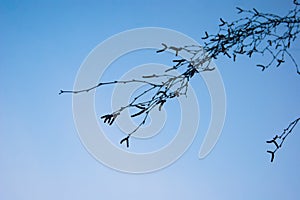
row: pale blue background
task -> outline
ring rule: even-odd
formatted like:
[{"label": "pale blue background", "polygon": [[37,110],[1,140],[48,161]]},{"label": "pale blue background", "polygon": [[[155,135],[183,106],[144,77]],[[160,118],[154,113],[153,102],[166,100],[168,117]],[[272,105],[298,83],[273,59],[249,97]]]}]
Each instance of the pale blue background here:
[{"label": "pale blue background", "polygon": [[[154,1],[15,1],[0,1],[0,200],[64,199],[68,200],[91,199],[247,199],[300,199],[300,159],[299,155],[300,129],[298,125],[278,153],[274,163],[270,163],[266,150],[270,147],[264,142],[286,127],[290,121],[299,116],[300,86],[299,78],[290,62],[278,69],[272,68],[263,73],[255,67],[256,61],[242,57],[235,63],[225,58],[220,58],[216,62],[222,74],[227,93],[228,107],[225,127],[217,145],[208,157],[203,160],[198,159],[198,151],[209,122],[209,98],[201,79],[194,81],[194,87],[203,101],[199,102],[202,111],[199,132],[192,146],[179,160],[169,167],[154,173],[141,175],[131,175],[118,172],[104,166],[94,159],[85,149],[79,139],[73,122],[71,95],[58,96],[58,90],[72,88],[76,74],[83,60],[96,45],[114,34],[133,28],[155,26],[174,29],[190,36],[199,41],[205,31],[216,32],[220,16],[230,21],[237,18],[235,7],[256,8],[263,11],[284,14],[293,6],[290,0],[256,0],[250,1],[232,0],[220,1],[214,0]],[[298,39],[292,46],[292,53],[299,59]],[[127,65],[135,64],[135,58],[131,56]],[[146,140],[142,143],[152,143]],[[150,55],[155,52],[147,51]],[[165,132],[172,132],[171,128]]]}]

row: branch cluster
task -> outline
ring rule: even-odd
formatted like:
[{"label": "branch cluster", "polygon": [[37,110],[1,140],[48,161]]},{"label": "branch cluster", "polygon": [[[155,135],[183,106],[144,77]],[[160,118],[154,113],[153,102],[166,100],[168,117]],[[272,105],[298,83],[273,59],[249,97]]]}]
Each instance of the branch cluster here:
[{"label": "branch cluster", "polygon": [[204,49],[210,57],[216,59],[221,53],[234,60],[235,62],[237,55],[246,54],[250,59],[253,54],[259,54],[263,56],[268,53],[271,57],[271,60],[266,64],[257,64],[257,66],[262,68],[262,71],[273,65],[279,66],[285,62],[286,57],[289,57],[295,66],[298,74],[300,74],[299,68],[295,60],[289,51],[291,42],[294,42],[298,35],[300,30],[300,22],[299,9],[297,1],[293,1],[295,5],[294,9],[290,10],[287,15],[282,17],[274,14],[260,12],[254,8],[251,10],[245,10],[237,7],[238,13],[246,16],[232,22],[228,22],[220,18],[219,30],[217,34],[213,34],[209,35],[206,31],[204,37],[201,38],[204,40]]},{"label": "branch cluster", "polygon": [[[262,71],[273,65],[278,66],[285,62],[286,57],[290,58],[294,65],[299,75],[300,73],[299,68],[295,60],[289,51],[291,43],[295,41],[300,31],[299,3],[294,1],[295,8],[290,10],[287,15],[282,17],[274,14],[264,13],[260,12],[255,9],[251,10],[245,10],[237,7],[238,13],[245,16],[233,22],[228,22],[221,18],[217,34],[209,34],[205,31],[204,42],[204,46],[187,45],[182,47],[169,46],[166,44],[162,43],[163,48],[157,51],[157,54],[168,50],[173,52],[177,57],[182,53],[188,53],[190,59],[183,59],[181,58],[173,60],[174,65],[162,74],[145,75],[138,80],[135,79],[122,81],[116,81],[100,83],[90,88],[76,91],[67,91],[61,90],[59,94],[66,93],[71,93],[75,94],[84,92],[88,92],[101,86],[112,84],[124,84],[137,83],[146,84],[148,88],[136,96],[131,102],[117,110],[105,115],[101,116],[102,120],[109,125],[113,124],[118,116],[126,109],[134,108],[137,112],[130,116],[134,118],[142,115],[142,119],[135,129],[128,133],[120,142],[121,144],[125,143],[129,148],[129,140],[131,136],[139,130],[141,126],[145,124],[151,110],[157,107],[160,110],[165,103],[170,99],[177,98],[182,95],[187,95],[188,84],[191,78],[197,73],[215,70],[210,66],[212,59],[217,59],[219,55],[224,55],[235,61],[238,55],[246,55],[250,58],[255,54],[263,55],[268,54],[271,56],[271,60],[266,64],[257,64],[257,66],[262,68]],[[268,151],[272,156],[271,161],[273,161],[275,152],[280,148],[283,142],[298,122],[299,118],[293,122],[280,136],[276,136],[267,143],[274,143],[277,148],[273,151]],[[179,75],[172,75],[168,71],[180,69],[184,71]],[[159,84],[154,81],[164,78],[164,81]],[[147,101],[142,99],[146,97]],[[280,143],[276,142],[281,139]]]}]

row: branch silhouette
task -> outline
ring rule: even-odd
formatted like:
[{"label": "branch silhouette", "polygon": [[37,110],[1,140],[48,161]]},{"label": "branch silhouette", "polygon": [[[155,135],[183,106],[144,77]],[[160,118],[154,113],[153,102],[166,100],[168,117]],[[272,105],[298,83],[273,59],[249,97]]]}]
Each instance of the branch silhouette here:
[{"label": "branch silhouette", "polygon": [[[188,84],[189,80],[193,77],[195,73],[199,73],[200,72],[187,61],[182,59],[180,60],[172,60],[177,65],[165,71],[169,71],[175,67],[181,67],[185,65],[186,69],[187,68],[185,72],[179,75],[173,75],[169,73],[158,75],[160,74],[155,74],[142,76],[142,79],[138,80],[133,79],[131,80],[120,81],[102,82],[96,85],[89,88],[76,91],[71,91],[61,90],[58,94],[69,93],[77,94],[91,91],[101,86],[113,84],[122,84],[139,83],[146,84],[148,88],[136,96],[135,96],[133,100],[126,105],[115,111],[109,114],[104,115],[99,118],[109,125],[112,125],[118,116],[126,109],[133,108],[138,111],[130,116],[133,118],[142,115],[143,115],[143,118],[136,128],[127,134],[127,136],[120,141],[121,144],[125,142],[127,147],[129,147],[129,140],[132,134],[136,133],[142,125],[144,125],[148,117],[150,112],[157,106],[160,111],[164,104],[169,100],[183,95],[187,96]],[[165,80],[160,84],[154,83],[157,78]],[[142,100],[142,97],[147,97],[147,95],[152,94],[152,96],[146,100]]]},{"label": "branch silhouette", "polygon": [[270,144],[274,144],[276,148],[273,150],[269,150],[266,152],[271,154],[271,163],[274,160],[276,151],[280,149],[282,146],[286,138],[293,130],[297,124],[300,120],[300,118],[297,118],[297,119],[290,123],[287,128],[283,130],[283,132],[279,135],[275,135],[275,136],[272,140],[266,141],[266,142]]},{"label": "branch silhouette", "polygon": [[271,58],[267,64],[257,64],[263,71],[273,65],[278,67],[285,62],[286,57],[290,59],[294,65],[298,74],[300,75],[299,67],[289,50],[292,42],[296,40],[300,30],[300,20],[298,3],[294,0],[295,8],[289,11],[288,14],[282,17],[274,14],[260,12],[254,8],[251,10],[247,10],[237,7],[238,13],[245,16],[233,22],[228,22],[221,18],[220,19],[219,30],[217,34],[209,34],[205,31],[205,36],[201,38],[204,40],[204,49],[207,53],[209,57],[216,59],[221,53],[234,60],[235,62],[237,55],[247,55],[250,59],[254,54],[258,54],[264,56],[268,53]]},{"label": "branch silhouette", "polygon": [[[90,91],[105,85],[116,84],[125,84],[138,83],[145,84],[149,87],[139,94],[135,96],[133,100],[119,109],[110,113],[100,117],[107,125],[112,125],[120,114],[126,109],[132,108],[136,109],[136,113],[131,115],[132,118],[139,116],[143,116],[139,124],[120,141],[120,144],[126,143],[128,148],[130,137],[138,131],[145,123],[151,111],[156,108],[160,110],[166,102],[174,98],[187,95],[188,85],[190,80],[195,74],[213,71],[215,69],[209,65],[213,59],[217,59],[220,55],[224,55],[235,62],[238,56],[245,55],[251,58],[254,54],[264,56],[269,54],[270,60],[265,64],[256,64],[263,71],[272,66],[279,67],[285,62],[287,58],[291,60],[295,68],[298,75],[300,75],[299,67],[296,61],[290,52],[291,45],[296,39],[300,31],[299,3],[295,0],[293,1],[294,7],[284,16],[279,16],[274,14],[261,12],[254,8],[251,10],[247,10],[237,7],[238,12],[242,17],[232,22],[228,22],[220,17],[219,31],[215,34],[209,34],[207,31],[202,39],[204,43],[203,47],[192,45],[188,45],[180,47],[171,46],[162,42],[162,49],[155,51],[158,53],[162,53],[166,51],[172,51],[178,58],[173,60],[174,65],[166,70],[164,74],[154,74],[142,76],[140,79],[136,79],[121,81],[102,82],[89,88],[76,91],[69,91],[61,90],[59,94],[68,93],[76,94]],[[276,151],[281,147],[285,139],[293,130],[300,118],[298,118],[289,125],[280,136],[277,135],[266,143],[273,143],[277,148],[273,151],[267,151],[271,156],[271,162],[273,162]],[[184,72],[179,75],[171,75],[170,71],[181,68]],[[187,59],[180,57],[181,53],[186,53],[191,56]],[[154,81],[162,78],[165,80],[159,85]],[[142,100],[142,97],[148,97],[149,93],[151,97],[146,100]],[[281,140],[279,144],[277,140]]]}]

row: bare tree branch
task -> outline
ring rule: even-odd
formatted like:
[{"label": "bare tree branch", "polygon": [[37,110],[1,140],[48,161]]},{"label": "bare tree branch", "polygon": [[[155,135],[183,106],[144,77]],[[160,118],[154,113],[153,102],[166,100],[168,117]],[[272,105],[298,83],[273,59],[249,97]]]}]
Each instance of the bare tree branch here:
[{"label": "bare tree branch", "polygon": [[283,132],[279,135],[275,135],[275,136],[272,140],[266,141],[267,143],[272,144],[276,147],[273,151],[271,150],[266,151],[271,154],[271,162],[273,162],[275,155],[276,151],[281,148],[286,138],[293,130],[297,124],[300,120],[300,118],[297,118],[297,119],[290,123],[287,128],[283,130]]},{"label": "bare tree branch", "polygon": [[[195,73],[200,73],[189,62],[182,59],[183,60],[174,60],[175,66],[180,67],[186,65],[187,70],[183,73],[176,76],[169,73],[164,74],[160,75],[155,74],[143,76],[141,80],[137,80],[115,81],[100,83],[96,85],[89,88],[75,91],[71,91],[61,90],[59,94],[68,93],[78,94],[79,93],[88,92],[97,88],[101,86],[113,84],[122,84],[139,83],[148,85],[148,89],[145,90],[136,96],[134,98],[130,103],[123,107],[109,114],[104,115],[100,117],[103,121],[109,125],[112,125],[117,117],[126,109],[134,108],[138,111],[130,116],[133,118],[142,115],[144,116],[142,120],[136,128],[129,133],[128,133],[126,137],[122,139],[120,143],[126,142],[126,146],[129,147],[129,140],[132,134],[136,133],[142,125],[144,125],[152,109],[156,108],[157,106],[160,111],[167,100],[183,95],[187,95],[188,84],[189,80],[193,77]],[[160,84],[156,84],[155,80],[162,77],[165,81]],[[152,97],[147,100],[140,100],[148,94],[152,94]]]},{"label": "bare tree branch", "polygon": [[204,40],[204,50],[207,52],[208,56],[216,59],[221,53],[234,60],[235,62],[237,55],[246,55],[250,58],[255,54],[259,54],[263,56],[267,54],[271,55],[271,60],[266,64],[257,64],[257,66],[262,68],[262,71],[273,65],[278,67],[285,62],[286,57],[290,58],[295,67],[298,74],[300,75],[299,67],[295,60],[289,51],[291,43],[295,41],[300,31],[300,20],[298,3],[294,0],[295,7],[287,13],[289,14],[282,17],[274,14],[260,12],[254,8],[253,10],[247,10],[237,7],[238,13],[245,16],[233,22],[228,22],[220,18],[221,24],[219,24],[219,30],[217,34],[209,35],[206,31],[204,37],[201,38]]},{"label": "bare tree branch", "polygon": [[[174,52],[175,56],[180,56],[181,53],[187,53],[191,56],[187,59],[180,58],[173,60],[174,65],[170,68],[166,70],[164,74],[158,74],[146,75],[137,80],[136,79],[123,81],[102,82],[89,88],[76,91],[69,91],[61,90],[59,94],[68,93],[76,94],[93,90],[101,86],[113,84],[124,84],[137,83],[146,84],[148,88],[136,96],[133,100],[123,107],[109,114],[101,116],[102,120],[109,125],[112,125],[117,117],[126,109],[132,108],[136,109],[136,113],[131,115],[132,118],[139,116],[144,116],[137,127],[127,134],[127,136],[120,141],[121,145],[125,142],[127,147],[129,147],[129,140],[132,135],[135,134],[146,121],[150,112],[156,107],[160,110],[165,103],[170,99],[177,98],[182,95],[187,95],[188,84],[190,80],[197,73],[213,71],[215,69],[210,66],[212,59],[217,59],[221,54],[235,61],[239,55],[245,55],[250,58],[255,54],[263,56],[270,55],[270,61],[266,64],[257,64],[263,71],[272,66],[280,67],[288,57],[294,65],[298,74],[300,75],[299,68],[296,61],[290,52],[291,43],[295,41],[300,31],[299,3],[294,0],[295,7],[282,17],[274,14],[259,12],[257,9],[247,10],[237,7],[238,12],[242,17],[232,22],[228,22],[221,18],[217,34],[210,34],[206,32],[203,38],[204,43],[203,47],[192,45],[188,45],[181,47],[170,46],[162,42],[163,49],[157,50],[157,54],[168,50]],[[284,140],[292,131],[298,122],[299,118],[289,125],[280,136],[276,136],[271,140],[266,143],[273,143],[277,148],[273,151],[268,151],[272,156],[271,161],[273,161],[275,153],[282,145]],[[170,74],[169,71],[179,69],[180,67],[184,72],[176,76]],[[164,78],[164,80],[160,85],[154,82],[159,79]],[[152,96],[146,100],[140,100],[144,97],[147,97]],[[276,141],[281,139],[280,144]]]}]

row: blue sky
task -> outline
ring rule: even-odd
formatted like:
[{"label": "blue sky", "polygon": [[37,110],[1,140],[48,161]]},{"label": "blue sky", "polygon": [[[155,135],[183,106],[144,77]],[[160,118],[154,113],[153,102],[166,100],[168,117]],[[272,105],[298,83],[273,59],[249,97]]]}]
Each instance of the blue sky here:
[{"label": "blue sky", "polygon": [[[58,90],[72,88],[78,70],[85,57],[98,44],[113,35],[128,29],[153,26],[177,30],[199,41],[205,30],[214,34],[221,17],[229,21],[237,18],[235,7],[256,8],[261,11],[285,14],[292,6],[292,1],[272,0],[263,1],[259,0],[247,1],[233,0],[219,1],[215,0],[203,1],[190,0],[182,1],[114,1],[0,1],[0,147],[0,199],[6,200],[61,199],[184,199],[299,199],[300,161],[299,154],[300,126],[296,127],[276,156],[275,163],[270,163],[266,151],[269,147],[264,142],[284,129],[290,121],[299,116],[299,77],[289,62],[277,69],[271,68],[263,73],[255,67],[256,61],[241,57],[236,64],[224,57],[215,61],[222,75],[227,95],[227,116],[221,137],[213,151],[203,160],[198,160],[198,151],[209,122],[209,97],[200,76],[192,84],[200,99],[201,119],[197,136],[188,151],[172,165],[160,171],[148,174],[136,175],[121,173],[108,168],[97,161],[85,150],[77,134],[72,115],[72,95],[58,96]],[[292,45],[291,50],[296,59],[300,57],[299,47],[297,41]],[[128,65],[137,61],[130,55]],[[107,78],[113,77],[113,73],[107,73]]]}]

